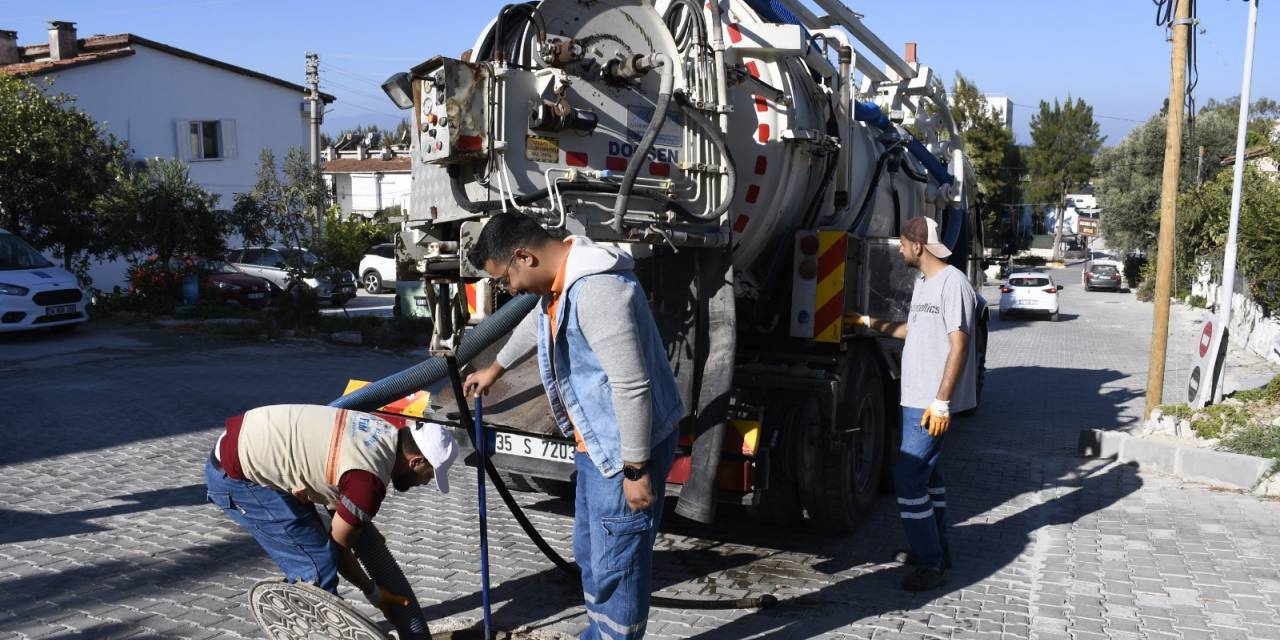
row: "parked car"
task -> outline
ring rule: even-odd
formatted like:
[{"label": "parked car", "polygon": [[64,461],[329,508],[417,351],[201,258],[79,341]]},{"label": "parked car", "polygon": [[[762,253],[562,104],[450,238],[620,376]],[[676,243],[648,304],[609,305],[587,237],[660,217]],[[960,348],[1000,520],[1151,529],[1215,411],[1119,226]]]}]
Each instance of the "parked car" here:
[{"label": "parked car", "polygon": [[201,275],[200,285],[202,290],[216,293],[217,299],[224,304],[237,304],[243,307],[257,309],[264,307],[269,303],[271,295],[271,283],[264,279],[244,273],[226,261],[218,259],[197,259],[194,264]]},{"label": "parked car", "polygon": [[87,306],[88,301],[75,276],[62,268],[57,267],[22,239],[4,229],[0,229],[0,332],[9,332],[40,328],[72,328],[88,320]]},{"label": "parked car", "polygon": [[1123,287],[1122,279],[1123,263],[1113,260],[1101,260],[1093,260],[1082,275],[1082,283],[1086,291],[1091,291],[1097,289],[1120,291]]},{"label": "parked car", "polygon": [[308,290],[314,292],[318,299],[340,307],[355,296],[356,280],[352,271],[321,270],[319,258],[306,249],[294,248],[251,247],[229,251],[225,260],[241,272],[265,279],[277,290],[292,294]]},{"label": "parked car", "polygon": [[1055,283],[1046,272],[1020,271],[1010,274],[1005,286],[1001,287],[1000,311],[1001,317],[1010,317],[1016,314],[1036,314],[1045,315],[1052,321],[1057,321],[1059,317],[1059,292],[1063,287]]},{"label": "parked car", "polygon": [[396,285],[396,265],[394,249],[394,244],[384,243],[369,248],[359,264],[358,271],[363,288],[370,294],[376,294],[388,289],[394,290]]}]

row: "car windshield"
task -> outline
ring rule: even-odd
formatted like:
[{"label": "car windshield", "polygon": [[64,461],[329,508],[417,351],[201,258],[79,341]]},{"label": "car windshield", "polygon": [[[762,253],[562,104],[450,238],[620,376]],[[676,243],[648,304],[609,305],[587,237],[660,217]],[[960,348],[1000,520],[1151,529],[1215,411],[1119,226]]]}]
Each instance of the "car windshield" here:
[{"label": "car windshield", "polygon": [[293,265],[310,267],[316,265],[319,261],[316,256],[308,251],[296,249],[284,249],[280,251],[284,256],[287,263]]},{"label": "car windshield", "polygon": [[27,243],[16,236],[6,233],[0,235],[0,270],[14,270],[40,268],[52,268],[53,264]]},{"label": "car windshield", "polygon": [[202,261],[201,268],[208,273],[214,273],[235,274],[241,272],[223,260],[209,259]]},{"label": "car windshield", "polygon": [[1096,265],[1092,268],[1092,272],[1097,275],[1104,275],[1109,276],[1116,275],[1118,272],[1117,268],[1113,265]]},{"label": "car windshield", "polygon": [[1049,282],[1048,278],[1030,277],[1016,277],[1010,279],[1009,282],[1010,286],[1017,287],[1038,287],[1047,286]]}]

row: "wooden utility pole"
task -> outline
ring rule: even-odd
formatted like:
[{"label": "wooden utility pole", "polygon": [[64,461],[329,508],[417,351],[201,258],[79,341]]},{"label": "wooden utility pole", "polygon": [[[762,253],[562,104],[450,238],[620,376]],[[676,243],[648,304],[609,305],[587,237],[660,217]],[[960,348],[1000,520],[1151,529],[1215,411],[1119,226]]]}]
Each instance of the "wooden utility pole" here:
[{"label": "wooden utility pole", "polygon": [[[319,130],[322,117],[318,86],[319,82],[319,55],[308,51],[305,55],[306,63],[306,80],[309,92],[308,97],[310,112],[309,142],[310,150],[310,163],[314,170],[318,173],[320,169],[319,141]],[[318,208],[313,208],[312,212],[315,222],[315,237],[320,237],[323,232],[323,216]]]},{"label": "wooden utility pole", "polygon": [[1172,34],[1171,78],[1168,108],[1168,120],[1161,192],[1161,203],[1153,325],[1144,416],[1149,417],[1153,409],[1162,404],[1167,349],[1177,196],[1180,170],[1186,81],[1187,51],[1191,27],[1190,12],[1191,0],[1176,0],[1175,18],[1171,26]]}]

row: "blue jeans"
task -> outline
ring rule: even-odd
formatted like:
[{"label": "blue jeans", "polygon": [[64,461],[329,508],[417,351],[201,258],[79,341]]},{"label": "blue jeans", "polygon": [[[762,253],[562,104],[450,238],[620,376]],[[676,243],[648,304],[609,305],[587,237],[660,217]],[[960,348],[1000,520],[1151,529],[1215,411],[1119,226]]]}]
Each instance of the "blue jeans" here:
[{"label": "blue jeans", "polygon": [[623,475],[619,473],[606,479],[586,454],[578,452],[575,457],[577,476],[573,546],[576,561],[581,569],[582,584],[588,617],[588,627],[580,637],[585,640],[608,639],[637,639],[643,637],[647,621],[652,584],[652,551],[663,510],[666,480],[674,456],[676,437],[675,432],[652,448],[648,475],[654,495],[653,504],[645,511],[631,511],[622,490]]},{"label": "blue jeans", "polygon": [[925,410],[920,408],[902,407],[903,422],[901,447],[894,469],[895,487],[900,513],[908,542],[917,559],[918,566],[942,568],[945,554],[949,548],[946,535],[946,491],[940,468],[941,449],[945,434],[935,437],[929,435],[926,427],[919,426]]},{"label": "blue jeans", "polygon": [[330,535],[313,506],[304,504],[292,496],[248,481],[231,478],[215,467],[210,459],[205,468],[208,501],[216,505],[253,536],[258,543],[279,566],[289,582],[308,582],[335,594],[338,581],[333,545]]}]

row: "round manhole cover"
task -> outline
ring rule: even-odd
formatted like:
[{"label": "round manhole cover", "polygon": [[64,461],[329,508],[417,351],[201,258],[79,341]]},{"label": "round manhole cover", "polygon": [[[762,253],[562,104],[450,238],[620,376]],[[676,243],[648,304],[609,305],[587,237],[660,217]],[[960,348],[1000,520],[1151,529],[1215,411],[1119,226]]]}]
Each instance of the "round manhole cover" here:
[{"label": "round manhole cover", "polygon": [[256,583],[249,592],[250,607],[255,619],[268,637],[277,640],[386,640],[387,636],[375,624],[342,599],[313,585],[305,583],[286,583],[275,579]]}]

